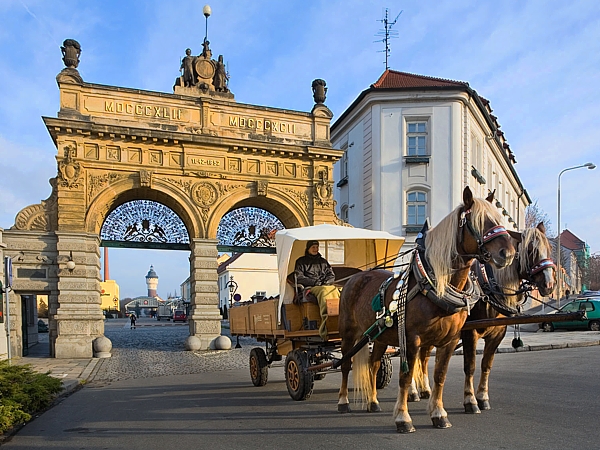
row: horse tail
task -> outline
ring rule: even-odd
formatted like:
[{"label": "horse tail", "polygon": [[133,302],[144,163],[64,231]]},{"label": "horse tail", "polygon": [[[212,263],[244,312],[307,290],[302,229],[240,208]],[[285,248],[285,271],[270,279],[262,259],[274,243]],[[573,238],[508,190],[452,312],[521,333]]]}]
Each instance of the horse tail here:
[{"label": "horse tail", "polygon": [[354,391],[354,400],[355,404],[359,399],[362,406],[368,402],[368,394],[371,388],[371,378],[369,358],[370,354],[368,345],[366,345],[352,358],[352,371]]},{"label": "horse tail", "polygon": [[427,390],[428,386],[426,388],[425,383],[424,376],[421,359],[418,356],[415,360],[413,375],[413,379],[415,383],[417,389],[419,393]]}]

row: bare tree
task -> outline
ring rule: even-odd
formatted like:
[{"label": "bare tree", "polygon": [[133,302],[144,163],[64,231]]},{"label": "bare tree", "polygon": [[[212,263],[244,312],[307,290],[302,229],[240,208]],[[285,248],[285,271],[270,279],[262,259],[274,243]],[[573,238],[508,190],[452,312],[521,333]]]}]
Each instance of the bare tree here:
[{"label": "bare tree", "polygon": [[541,222],[543,222],[546,229],[546,234],[549,236],[554,236],[554,231],[552,230],[551,223],[552,223],[547,214],[539,207],[537,199],[526,208],[525,215],[525,227],[528,228],[537,226]]},{"label": "bare tree", "polygon": [[600,255],[594,254],[587,260],[587,265],[584,269],[584,277],[583,275],[584,284],[591,290],[595,291],[600,290]]}]

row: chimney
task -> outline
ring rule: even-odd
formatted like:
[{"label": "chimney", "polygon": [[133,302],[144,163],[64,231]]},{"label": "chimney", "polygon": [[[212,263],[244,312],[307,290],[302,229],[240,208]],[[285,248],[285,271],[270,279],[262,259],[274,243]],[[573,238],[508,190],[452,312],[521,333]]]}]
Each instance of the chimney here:
[{"label": "chimney", "polygon": [[109,272],[108,253],[108,247],[104,247],[104,280],[105,282],[110,279]]}]

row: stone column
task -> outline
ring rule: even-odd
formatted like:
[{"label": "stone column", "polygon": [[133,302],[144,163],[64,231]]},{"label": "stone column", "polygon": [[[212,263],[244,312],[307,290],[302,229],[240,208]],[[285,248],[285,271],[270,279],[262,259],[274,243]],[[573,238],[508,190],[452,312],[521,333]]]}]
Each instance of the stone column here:
[{"label": "stone column", "polygon": [[[104,331],[104,318],[101,310],[100,287],[100,263],[99,236],[85,233],[67,232],[56,232],[57,237],[58,291],[58,307],[54,316],[57,334],[53,347],[55,358],[91,358],[93,354],[92,341],[96,338],[102,336]],[[67,264],[71,257],[75,264],[74,269],[69,269]]]},{"label": "stone column", "polygon": [[186,341],[186,348],[193,350],[207,350],[211,348],[213,340],[221,335],[221,315],[218,307],[217,240],[209,239],[193,239],[191,243],[190,268],[191,314],[189,320],[190,336]]}]

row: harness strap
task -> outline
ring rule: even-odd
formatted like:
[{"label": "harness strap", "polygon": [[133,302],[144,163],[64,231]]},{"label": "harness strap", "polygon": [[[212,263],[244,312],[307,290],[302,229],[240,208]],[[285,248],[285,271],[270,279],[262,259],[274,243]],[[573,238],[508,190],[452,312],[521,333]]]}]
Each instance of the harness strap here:
[{"label": "harness strap", "polygon": [[534,275],[550,267],[556,270],[556,266],[553,261],[552,259],[544,259],[540,261],[539,261],[537,265],[530,269],[530,275]]}]

